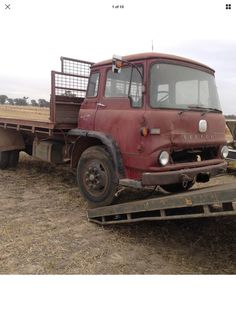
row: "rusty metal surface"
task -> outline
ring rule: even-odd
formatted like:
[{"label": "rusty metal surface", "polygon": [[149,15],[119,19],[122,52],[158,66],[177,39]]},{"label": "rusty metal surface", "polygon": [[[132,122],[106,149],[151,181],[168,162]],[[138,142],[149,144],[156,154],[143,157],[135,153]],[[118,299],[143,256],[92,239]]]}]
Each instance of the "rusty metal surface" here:
[{"label": "rusty metal surface", "polygon": [[39,141],[35,140],[33,143],[33,149],[32,156],[48,162],[51,162],[56,164],[64,162],[63,161],[63,157],[64,145],[63,143],[50,140]]},{"label": "rusty metal surface", "polygon": [[113,160],[117,174],[120,178],[125,176],[124,175],[124,167],[122,158],[121,153],[119,147],[114,139],[107,132],[107,134],[103,132],[89,131],[90,130],[76,128],[76,129],[69,130],[68,135],[83,137],[84,137],[84,139],[80,139],[78,140],[78,144],[79,146],[79,142],[83,142],[85,139],[85,142],[90,141],[90,139],[95,139],[99,142],[95,142],[105,145]]},{"label": "rusty metal surface", "polygon": [[217,186],[190,191],[184,193],[171,195],[150,199],[127,203],[114,205],[100,208],[88,209],[88,220],[102,224],[142,221],[145,220],[163,220],[189,218],[194,218],[231,215],[236,215],[236,209],[235,205],[236,199],[236,183]]},{"label": "rusty metal surface", "polygon": [[124,218],[119,220],[115,218],[114,216],[112,220],[101,220],[94,218],[96,219],[89,219],[90,222],[93,222],[101,225],[122,224],[127,223],[131,223],[147,221],[151,221],[170,220],[184,219],[201,218],[217,217],[232,216],[236,216],[236,212],[235,210],[233,211],[221,211],[223,212],[204,214],[206,213],[200,214],[191,214],[179,215],[167,216],[161,217],[163,216],[154,217],[156,216],[150,217],[145,217],[133,218],[127,214],[127,218]]},{"label": "rusty metal surface", "polygon": [[206,173],[211,175],[214,176],[225,171],[226,171],[227,166],[227,162],[221,160],[221,163],[220,163],[213,165],[201,167],[193,168],[192,169],[190,165],[188,169],[184,169],[173,171],[149,173],[143,173],[142,178],[142,183],[144,186],[147,185],[162,185],[176,183],[180,183],[183,181],[183,177],[186,175],[191,178],[190,179],[190,180],[194,180],[195,176],[201,173]]}]

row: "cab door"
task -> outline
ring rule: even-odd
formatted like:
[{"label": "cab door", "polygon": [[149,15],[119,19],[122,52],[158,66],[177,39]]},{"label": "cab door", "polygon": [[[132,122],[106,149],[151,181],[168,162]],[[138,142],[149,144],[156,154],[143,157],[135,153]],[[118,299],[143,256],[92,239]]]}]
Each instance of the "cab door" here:
[{"label": "cab door", "polygon": [[[142,83],[142,78],[136,69],[130,66],[122,69],[120,73],[113,73],[110,66],[104,72],[104,80],[103,93],[101,93],[99,100],[97,104],[97,109],[95,119],[95,130],[112,136],[112,137],[119,146],[126,167],[131,168],[140,168],[142,164],[143,144],[142,145],[143,138],[141,135],[140,130],[145,123],[144,118],[145,109],[143,104]],[[143,71],[142,66],[141,69]]]},{"label": "cab door", "polygon": [[79,113],[78,124],[78,128],[88,130],[94,130],[94,123],[97,106],[99,99],[100,76],[100,72],[99,71],[96,71],[92,72],[89,79],[86,97],[81,106]]}]

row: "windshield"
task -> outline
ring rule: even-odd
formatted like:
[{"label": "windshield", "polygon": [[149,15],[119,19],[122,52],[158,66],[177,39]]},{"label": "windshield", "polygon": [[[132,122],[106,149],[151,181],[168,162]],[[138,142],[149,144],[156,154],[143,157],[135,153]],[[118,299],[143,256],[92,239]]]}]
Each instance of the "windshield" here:
[{"label": "windshield", "polygon": [[188,67],[177,65],[156,63],[151,66],[150,102],[150,106],[153,108],[157,108],[190,109],[203,109],[221,110],[215,82],[214,76],[206,72]]}]

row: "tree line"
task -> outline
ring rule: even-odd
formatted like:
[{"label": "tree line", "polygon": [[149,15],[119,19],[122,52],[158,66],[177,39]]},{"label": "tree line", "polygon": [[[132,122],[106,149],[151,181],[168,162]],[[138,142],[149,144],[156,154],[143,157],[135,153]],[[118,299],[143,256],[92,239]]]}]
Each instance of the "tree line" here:
[{"label": "tree line", "polygon": [[29,97],[17,98],[9,98],[8,96],[4,95],[0,95],[0,106],[1,104],[4,105],[5,104],[10,105],[25,106],[32,105],[30,106],[45,107],[49,107],[49,103],[47,100],[43,99],[37,99],[39,100],[31,99],[29,101]]},{"label": "tree line", "polygon": [[225,118],[230,119],[236,119],[236,115],[231,114],[229,115],[225,115]]}]

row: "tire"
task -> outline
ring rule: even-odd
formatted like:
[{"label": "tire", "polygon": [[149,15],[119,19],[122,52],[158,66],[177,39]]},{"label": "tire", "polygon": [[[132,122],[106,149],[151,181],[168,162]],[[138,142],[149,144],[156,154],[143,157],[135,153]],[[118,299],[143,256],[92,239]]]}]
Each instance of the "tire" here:
[{"label": "tire", "polygon": [[9,151],[3,151],[5,152],[0,152],[0,169],[2,169],[2,170],[7,168],[9,164]]},{"label": "tire", "polygon": [[172,184],[168,185],[161,186],[164,190],[168,192],[173,193],[183,192],[188,190],[194,185],[195,181],[194,179],[193,181],[189,181],[186,186],[182,186],[184,185],[181,183]]},{"label": "tire", "polygon": [[19,160],[19,151],[15,150],[14,151],[10,151],[9,154],[9,162],[8,166],[13,168],[17,167]]},{"label": "tire", "polygon": [[82,154],[79,160],[77,168],[77,182],[79,187],[80,193],[88,202],[91,207],[96,207],[110,205],[114,199],[115,195],[118,185],[118,179],[115,172],[114,166],[109,153],[105,150],[104,146],[92,146],[85,150]]}]

